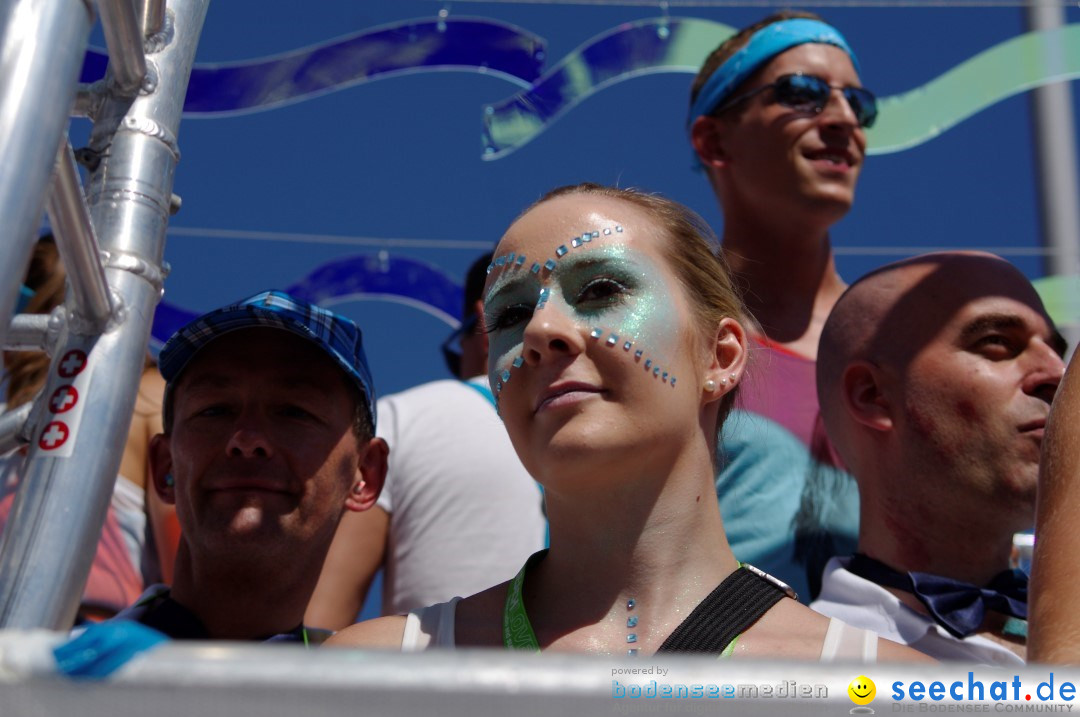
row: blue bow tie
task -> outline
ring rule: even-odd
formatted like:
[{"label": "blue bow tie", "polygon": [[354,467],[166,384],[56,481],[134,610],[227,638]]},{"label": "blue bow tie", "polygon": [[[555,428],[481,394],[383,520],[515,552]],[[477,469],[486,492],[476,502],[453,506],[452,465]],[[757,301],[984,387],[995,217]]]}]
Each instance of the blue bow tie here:
[{"label": "blue bow tie", "polygon": [[998,573],[985,588],[927,573],[915,572],[901,573],[879,561],[862,554],[854,554],[847,567],[848,571],[880,585],[911,592],[922,602],[936,622],[956,638],[963,638],[977,631],[983,622],[987,611],[990,610],[1027,620],[1027,595],[1028,577],[1020,570],[1009,570]]}]

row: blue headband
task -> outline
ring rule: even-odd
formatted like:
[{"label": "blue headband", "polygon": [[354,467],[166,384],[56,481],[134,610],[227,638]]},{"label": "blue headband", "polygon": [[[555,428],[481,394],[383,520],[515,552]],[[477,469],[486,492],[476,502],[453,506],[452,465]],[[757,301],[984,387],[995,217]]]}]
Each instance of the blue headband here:
[{"label": "blue headband", "polygon": [[688,121],[688,127],[700,116],[706,115],[715,110],[725,100],[751,75],[767,62],[784,51],[803,44],[811,43],[828,44],[842,49],[850,58],[857,73],[860,67],[853,52],[841,34],[834,28],[820,21],[802,18],[775,22],[763,28],[753,35],[747,44],[736,52],[715,70],[701,89],[691,109]]}]

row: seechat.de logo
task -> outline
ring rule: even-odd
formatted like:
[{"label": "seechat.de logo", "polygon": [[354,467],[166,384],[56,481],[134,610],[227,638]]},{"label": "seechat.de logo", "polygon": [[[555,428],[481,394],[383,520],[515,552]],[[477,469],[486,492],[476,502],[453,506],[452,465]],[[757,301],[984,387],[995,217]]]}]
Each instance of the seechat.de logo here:
[{"label": "seechat.de logo", "polygon": [[866,705],[873,701],[876,695],[876,687],[873,681],[864,675],[860,675],[853,680],[849,685],[847,691],[850,699],[857,706],[850,710],[850,714],[874,714],[874,710]]}]

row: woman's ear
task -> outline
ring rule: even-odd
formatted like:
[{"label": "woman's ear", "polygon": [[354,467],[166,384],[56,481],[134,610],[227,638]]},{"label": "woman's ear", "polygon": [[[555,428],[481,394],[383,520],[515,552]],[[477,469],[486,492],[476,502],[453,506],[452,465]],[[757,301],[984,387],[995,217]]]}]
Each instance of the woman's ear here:
[{"label": "woman's ear", "polygon": [[715,335],[710,341],[710,361],[702,379],[702,390],[710,400],[719,400],[739,383],[744,373],[748,357],[747,336],[745,330],[739,322],[731,318],[725,318],[720,322]]}]

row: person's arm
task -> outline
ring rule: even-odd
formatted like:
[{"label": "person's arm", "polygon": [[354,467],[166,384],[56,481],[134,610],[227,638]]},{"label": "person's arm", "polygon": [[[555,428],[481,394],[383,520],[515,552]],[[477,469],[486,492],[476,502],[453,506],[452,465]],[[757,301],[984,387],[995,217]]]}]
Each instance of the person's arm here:
[{"label": "person's arm", "polygon": [[400,650],[405,630],[406,617],[399,615],[376,618],[359,623],[345,629],[331,637],[323,645],[331,647],[353,647]]},{"label": "person's arm", "polygon": [[1077,529],[1077,516],[1080,511],[1080,377],[1080,361],[1073,358],[1054,399],[1043,442],[1036,512],[1036,539],[1030,588],[1028,657],[1031,662],[1080,664],[1080,613],[1077,609],[1077,597],[1080,579],[1080,533]]},{"label": "person's arm", "polygon": [[377,505],[363,512],[346,512],[339,525],[305,615],[305,625],[326,629],[339,630],[355,623],[376,573],[383,564],[389,528],[389,514],[381,507]]}]

